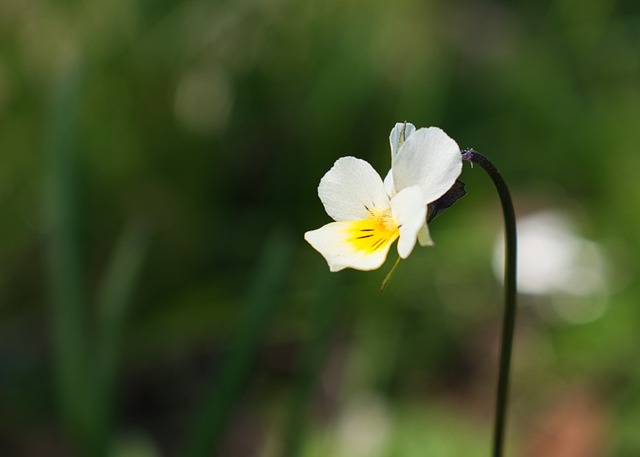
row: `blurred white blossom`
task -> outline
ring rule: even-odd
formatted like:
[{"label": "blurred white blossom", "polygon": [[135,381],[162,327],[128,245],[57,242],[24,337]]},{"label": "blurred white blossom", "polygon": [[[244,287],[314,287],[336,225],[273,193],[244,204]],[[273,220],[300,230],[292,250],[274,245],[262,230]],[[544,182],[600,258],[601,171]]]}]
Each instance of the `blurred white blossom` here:
[{"label": "blurred white blossom", "polygon": [[[574,322],[583,322],[593,320],[602,314],[606,306],[607,285],[605,257],[600,246],[596,243],[578,235],[573,222],[567,213],[556,210],[546,210],[531,214],[518,220],[518,289],[520,293],[538,296],[550,296],[554,307],[558,315],[566,320]],[[503,280],[504,246],[503,237],[499,236],[495,242],[493,264],[496,277]]]}]

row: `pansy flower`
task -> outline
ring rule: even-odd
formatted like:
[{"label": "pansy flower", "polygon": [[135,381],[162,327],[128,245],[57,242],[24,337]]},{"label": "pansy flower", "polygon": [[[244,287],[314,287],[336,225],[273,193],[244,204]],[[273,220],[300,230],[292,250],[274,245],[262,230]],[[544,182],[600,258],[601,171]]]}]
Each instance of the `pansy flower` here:
[{"label": "pansy flower", "polygon": [[393,242],[398,240],[397,248],[400,258],[406,259],[413,250],[417,241],[423,246],[433,245],[426,222],[427,207],[445,194],[455,183],[462,170],[462,158],[460,149],[456,142],[440,129],[435,127],[417,129],[410,123],[398,123],[391,132],[390,139],[392,166],[384,181],[368,162],[354,157],[339,158],[319,182],[318,193],[326,211],[335,221],[315,230],[306,232],[304,237],[326,260],[331,271],[339,271],[348,268],[360,270],[371,270],[379,268],[384,262]]}]

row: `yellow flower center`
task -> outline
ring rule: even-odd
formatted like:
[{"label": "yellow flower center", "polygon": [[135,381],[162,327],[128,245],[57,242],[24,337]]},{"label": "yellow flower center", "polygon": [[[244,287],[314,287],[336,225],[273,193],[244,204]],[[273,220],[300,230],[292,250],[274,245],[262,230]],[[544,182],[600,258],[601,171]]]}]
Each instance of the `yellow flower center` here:
[{"label": "yellow flower center", "polygon": [[346,241],[350,243],[355,250],[368,253],[372,253],[386,246],[396,240],[399,236],[399,229],[397,224],[389,210],[383,211],[369,210],[371,219],[355,220],[347,230],[348,234]]}]

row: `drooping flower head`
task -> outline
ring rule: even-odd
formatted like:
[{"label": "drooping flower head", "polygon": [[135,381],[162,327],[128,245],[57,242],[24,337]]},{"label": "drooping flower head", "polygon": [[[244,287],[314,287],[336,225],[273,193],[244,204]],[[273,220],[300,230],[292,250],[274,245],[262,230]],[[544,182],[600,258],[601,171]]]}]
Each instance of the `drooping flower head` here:
[{"label": "drooping flower head", "polygon": [[368,162],[354,157],[339,158],[319,182],[318,193],[326,211],[335,221],[316,230],[305,232],[305,238],[326,260],[331,271],[339,271],[346,268],[361,270],[371,270],[379,268],[384,262],[393,242],[398,240],[398,253],[401,258],[406,259],[413,250],[417,241],[423,246],[433,245],[426,222],[427,206],[442,197],[454,184],[462,169],[462,158],[460,149],[456,142],[440,129],[435,127],[417,129],[411,123],[397,123],[389,137],[391,149],[391,168],[384,181]]}]

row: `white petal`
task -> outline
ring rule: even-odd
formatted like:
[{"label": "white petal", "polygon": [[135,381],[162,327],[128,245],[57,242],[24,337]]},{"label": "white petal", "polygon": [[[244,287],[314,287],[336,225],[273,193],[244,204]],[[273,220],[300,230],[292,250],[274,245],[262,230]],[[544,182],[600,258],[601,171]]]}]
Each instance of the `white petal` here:
[{"label": "white petal", "polygon": [[393,215],[399,227],[399,231],[398,252],[401,258],[407,258],[410,254],[415,246],[419,231],[425,224],[425,220],[427,212],[427,207],[424,201],[424,194],[419,186],[414,186],[403,189],[391,200],[391,206]]},{"label": "white petal", "polygon": [[[384,263],[391,245],[398,236],[397,231],[388,233],[389,237],[377,243],[373,247],[369,245],[363,248],[364,240],[358,240],[356,231],[359,224],[375,224],[375,221],[367,220],[365,221],[346,221],[330,223],[316,230],[306,232],[304,237],[325,259],[329,265],[330,271],[334,272],[349,268],[366,271],[377,269]],[[369,231],[366,236],[373,237]],[[366,238],[367,242],[371,238]]]},{"label": "white petal", "polygon": [[389,140],[391,148],[392,158],[395,156],[403,142],[413,133],[417,130],[414,125],[407,122],[402,123],[396,123],[390,134]]},{"label": "white petal", "polygon": [[425,224],[423,225],[418,233],[418,241],[421,246],[425,247],[434,245],[434,243],[431,237],[430,232],[428,226],[425,221]]},{"label": "white petal", "polygon": [[391,198],[397,193],[395,187],[393,180],[393,175],[392,170],[389,170],[388,174],[386,176],[383,181],[385,190],[390,199]]},{"label": "white petal", "polygon": [[395,188],[399,191],[407,187],[418,185],[423,189],[426,204],[433,202],[453,186],[462,169],[462,158],[460,149],[456,142],[440,129],[436,127],[430,127],[417,130],[402,145],[392,161],[392,169]]},{"label": "white petal", "polygon": [[385,191],[382,179],[369,163],[363,160],[352,157],[344,157],[337,160],[333,166],[324,176],[321,180],[318,189],[318,193],[328,215],[337,221],[365,219],[370,217],[369,211],[374,208],[384,210],[389,208],[389,198]]}]

